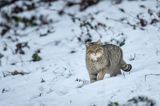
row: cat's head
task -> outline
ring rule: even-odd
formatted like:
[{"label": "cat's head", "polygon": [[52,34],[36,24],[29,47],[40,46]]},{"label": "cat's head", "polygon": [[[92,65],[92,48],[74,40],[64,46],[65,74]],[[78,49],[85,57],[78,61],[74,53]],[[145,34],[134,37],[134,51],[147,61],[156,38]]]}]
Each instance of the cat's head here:
[{"label": "cat's head", "polygon": [[104,51],[102,46],[102,42],[99,40],[96,42],[87,42],[86,45],[86,51],[87,55],[91,60],[96,61],[103,55]]}]

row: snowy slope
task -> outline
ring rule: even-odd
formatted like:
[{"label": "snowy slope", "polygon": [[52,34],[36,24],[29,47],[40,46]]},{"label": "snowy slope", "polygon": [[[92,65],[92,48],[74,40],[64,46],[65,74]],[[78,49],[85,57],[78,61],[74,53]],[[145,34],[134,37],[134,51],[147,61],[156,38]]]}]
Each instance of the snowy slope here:
[{"label": "snowy slope", "polygon": [[[160,106],[160,64],[160,23],[148,24],[145,27],[141,26],[136,17],[137,14],[142,13],[140,17],[147,20],[149,23],[154,16],[149,16],[146,8],[141,8],[140,5],[144,5],[156,12],[160,8],[156,8],[157,3],[156,0],[150,0],[146,1],[133,2],[126,1],[118,5],[113,5],[107,1],[102,1],[97,5],[89,8],[82,12],[78,12],[78,5],[65,10],[66,13],[72,13],[83,20],[87,20],[93,24],[100,22],[106,25],[106,28],[101,27],[96,31],[91,29],[92,40],[95,41],[101,37],[102,42],[110,42],[116,44],[116,41],[121,41],[125,40],[125,43],[122,47],[125,59],[128,63],[132,64],[133,68],[131,72],[111,78],[106,76],[104,80],[91,84],[89,84],[89,79],[85,64],[85,45],[77,40],[83,29],[84,34],[82,39],[85,39],[86,28],[79,28],[80,21],[73,22],[71,18],[67,15],[61,16],[51,9],[58,9],[63,3],[62,1],[56,2],[50,9],[42,8],[37,11],[43,12],[56,21],[50,26],[42,27],[41,31],[37,31],[33,29],[29,29],[21,33],[28,35],[20,37],[18,42],[28,42],[29,48],[24,48],[25,55],[15,54],[14,56],[11,51],[15,49],[16,43],[5,37],[0,37],[0,52],[5,56],[1,58],[0,75],[0,106],[106,106],[111,101],[116,101],[124,105],[128,99],[137,96],[147,96],[156,102],[156,106]],[[32,59],[32,54],[38,49],[40,49],[40,55],[43,60],[36,62],[28,61]],[[25,75],[9,75],[4,78],[4,73],[16,71],[15,70],[29,73]],[[40,34],[45,33],[48,27],[53,27],[54,31],[46,36],[40,37]],[[125,23],[128,21],[132,24],[136,25],[136,29]],[[3,51],[6,42],[9,50]],[[122,18],[125,18],[124,22],[116,21]],[[90,19],[90,15],[96,19],[92,21]],[[125,12],[121,12],[119,8],[123,8]],[[98,15],[94,13],[99,12]],[[155,74],[157,75],[150,75]]]}]

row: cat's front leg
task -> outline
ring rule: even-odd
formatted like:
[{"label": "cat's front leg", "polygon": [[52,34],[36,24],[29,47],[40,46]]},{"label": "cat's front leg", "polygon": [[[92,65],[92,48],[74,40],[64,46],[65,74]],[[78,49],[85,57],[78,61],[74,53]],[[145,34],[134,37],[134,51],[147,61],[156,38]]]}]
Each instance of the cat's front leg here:
[{"label": "cat's front leg", "polygon": [[97,73],[89,73],[90,81],[90,83],[92,83],[96,81],[97,81]]},{"label": "cat's front leg", "polygon": [[97,78],[97,80],[103,80],[106,72],[105,69],[100,69],[102,70],[98,73]]}]

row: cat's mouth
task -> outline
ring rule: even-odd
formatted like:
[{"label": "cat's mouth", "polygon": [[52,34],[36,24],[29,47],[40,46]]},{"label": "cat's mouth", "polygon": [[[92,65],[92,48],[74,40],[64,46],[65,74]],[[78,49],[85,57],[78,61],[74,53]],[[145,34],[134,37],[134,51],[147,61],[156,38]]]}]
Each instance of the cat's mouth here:
[{"label": "cat's mouth", "polygon": [[102,53],[91,53],[89,56],[91,60],[96,61],[102,56]]}]

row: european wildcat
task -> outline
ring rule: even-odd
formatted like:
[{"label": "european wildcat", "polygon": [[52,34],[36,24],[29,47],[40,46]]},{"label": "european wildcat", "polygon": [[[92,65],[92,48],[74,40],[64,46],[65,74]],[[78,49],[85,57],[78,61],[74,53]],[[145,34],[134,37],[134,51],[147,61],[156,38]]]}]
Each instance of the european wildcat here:
[{"label": "european wildcat", "polygon": [[107,44],[103,45],[100,40],[96,42],[86,43],[86,64],[88,71],[90,79],[91,84],[92,83],[98,80],[102,80],[107,72],[111,77],[116,75],[121,74],[120,68],[121,69],[124,71],[129,72],[132,68],[133,67],[129,64],[125,64],[127,63],[123,60],[123,55],[122,50],[121,48],[115,45],[111,44]]}]

